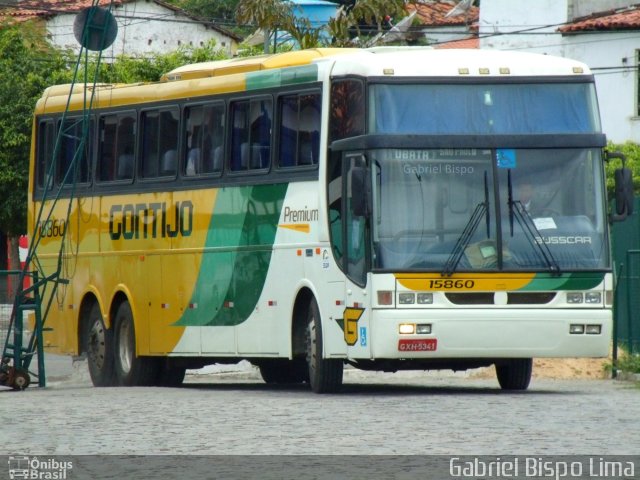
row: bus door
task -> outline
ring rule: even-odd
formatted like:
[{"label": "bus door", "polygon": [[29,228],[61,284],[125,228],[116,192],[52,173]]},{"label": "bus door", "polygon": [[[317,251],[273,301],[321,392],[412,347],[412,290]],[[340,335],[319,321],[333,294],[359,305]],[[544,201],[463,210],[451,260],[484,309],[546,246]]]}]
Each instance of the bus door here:
[{"label": "bus door", "polygon": [[368,219],[370,211],[371,183],[368,179],[367,157],[362,153],[348,153],[343,156],[343,198],[344,214],[342,227],[344,256],[343,266],[346,274],[343,320],[344,340],[348,347],[348,358],[370,358],[371,346],[371,335],[370,322],[372,302],[369,277],[370,265],[370,248]]}]

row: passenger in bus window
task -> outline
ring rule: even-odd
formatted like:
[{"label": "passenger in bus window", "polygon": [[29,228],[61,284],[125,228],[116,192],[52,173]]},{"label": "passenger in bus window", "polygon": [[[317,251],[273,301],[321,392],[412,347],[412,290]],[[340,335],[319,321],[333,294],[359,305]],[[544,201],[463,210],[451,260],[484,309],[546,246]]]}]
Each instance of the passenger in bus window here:
[{"label": "passenger in bus window", "polygon": [[534,215],[539,212],[538,206],[534,200],[534,190],[532,184],[528,181],[524,181],[520,186],[517,191],[517,197],[523,210],[530,215]]},{"label": "passenger in bus window", "polygon": [[533,186],[528,182],[524,182],[521,186],[519,190],[519,199],[522,206],[526,211],[530,211],[531,207],[531,202],[533,194]]}]

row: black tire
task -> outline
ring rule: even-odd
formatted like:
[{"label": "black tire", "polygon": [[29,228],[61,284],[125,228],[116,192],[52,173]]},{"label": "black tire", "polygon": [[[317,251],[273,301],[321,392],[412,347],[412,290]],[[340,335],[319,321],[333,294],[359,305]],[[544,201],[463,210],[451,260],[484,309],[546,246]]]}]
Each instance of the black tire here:
[{"label": "black tire", "polygon": [[257,364],[263,379],[267,384],[296,384],[308,382],[309,378],[309,372],[305,358],[297,358],[293,360],[283,359],[273,359],[261,360]]},{"label": "black tire", "polygon": [[342,387],[343,373],[343,361],[336,359],[327,359],[323,358],[323,345],[321,321],[319,310],[315,299],[312,299],[309,305],[307,321],[306,343],[307,359],[310,386],[315,393],[332,393],[337,391]]},{"label": "black tire", "polygon": [[112,330],[107,329],[104,323],[99,306],[96,302],[91,308],[87,322],[84,336],[84,351],[86,352],[89,372],[93,385],[97,387],[106,387],[116,385],[114,365],[113,336]]},{"label": "black tire", "polygon": [[151,357],[136,356],[136,346],[135,327],[132,312],[129,303],[125,301],[119,306],[115,316],[114,323],[115,327],[114,334],[114,357],[115,373],[118,384],[124,386],[150,386],[154,384],[157,378],[158,364],[155,358]]},{"label": "black tire", "polygon": [[531,379],[533,360],[531,359],[512,359],[502,363],[496,363],[496,371],[498,382],[503,390],[526,390],[528,387]]}]

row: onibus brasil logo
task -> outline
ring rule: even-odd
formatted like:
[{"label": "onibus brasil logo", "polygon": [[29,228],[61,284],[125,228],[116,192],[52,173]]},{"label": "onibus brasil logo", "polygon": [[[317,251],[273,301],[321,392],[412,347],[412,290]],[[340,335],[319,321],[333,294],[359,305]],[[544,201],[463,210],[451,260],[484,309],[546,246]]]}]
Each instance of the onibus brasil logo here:
[{"label": "onibus brasil logo", "polygon": [[49,458],[43,459],[37,457],[21,456],[8,456],[9,477],[11,480],[18,479],[58,480],[65,480],[69,478],[68,473],[73,467],[72,461],[61,461]]}]

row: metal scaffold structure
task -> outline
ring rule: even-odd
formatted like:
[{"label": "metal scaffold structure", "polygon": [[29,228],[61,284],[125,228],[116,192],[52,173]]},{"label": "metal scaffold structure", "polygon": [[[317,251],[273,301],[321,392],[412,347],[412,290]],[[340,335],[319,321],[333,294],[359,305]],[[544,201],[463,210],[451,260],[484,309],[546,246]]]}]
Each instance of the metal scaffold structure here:
[{"label": "metal scaffold structure", "polygon": [[[89,137],[89,119],[93,104],[102,51],[114,42],[117,32],[117,25],[111,11],[113,1],[101,8],[99,0],[94,0],[92,5],[78,14],[74,23],[74,33],[81,46],[76,63],[66,108],[59,126],[52,159],[48,163],[45,186],[38,210],[30,221],[34,222],[33,234],[29,246],[26,260],[22,269],[1,271],[0,274],[16,279],[17,290],[14,296],[0,363],[0,385],[21,391],[30,385],[32,376],[37,377],[39,387],[46,387],[43,334],[46,329],[46,320],[55,300],[59,287],[70,282],[65,276],[65,263],[68,259],[68,228],[64,228],[61,233],[56,268],[46,273],[38,257],[38,248],[46,232],[44,228],[34,228],[40,225],[48,225],[57,206],[66,201],[66,215],[64,225],[69,225],[80,161]],[[62,142],[70,137],[74,139],[77,147],[59,186],[55,190],[52,181]],[[65,122],[69,109],[71,93],[84,95],[80,129],[76,129],[77,123]],[[98,52],[94,68],[90,68],[89,51]],[[25,324],[25,314],[31,314],[32,322],[30,326]],[[33,371],[30,366],[37,357],[37,370]]]}]

